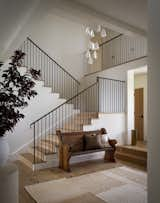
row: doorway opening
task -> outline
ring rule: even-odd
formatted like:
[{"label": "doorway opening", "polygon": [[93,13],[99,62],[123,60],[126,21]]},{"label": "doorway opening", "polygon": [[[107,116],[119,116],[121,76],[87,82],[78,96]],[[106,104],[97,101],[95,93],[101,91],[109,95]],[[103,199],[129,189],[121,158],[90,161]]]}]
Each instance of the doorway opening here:
[{"label": "doorway opening", "polygon": [[128,82],[127,93],[127,101],[128,105],[127,114],[128,114],[127,121],[127,128],[128,132],[127,139],[127,144],[131,145],[131,140],[132,138],[131,131],[134,130],[136,131],[136,140],[137,142],[146,143],[147,141],[147,66],[139,68],[128,71],[128,79],[127,84]]},{"label": "doorway opening", "polygon": [[137,141],[143,142],[146,143],[147,141],[147,68],[146,70],[144,69],[143,71],[141,70],[135,72],[134,77],[134,129],[136,130],[137,134]]},{"label": "doorway opening", "polygon": [[137,141],[144,141],[144,88],[136,88],[134,92],[134,126],[136,131],[137,137]]},{"label": "doorway opening", "polygon": [[122,160],[130,162],[135,164],[140,165],[146,168],[147,166],[147,112],[147,66],[143,67],[129,70],[127,74],[127,133],[126,142],[124,145],[117,147],[117,157]]}]

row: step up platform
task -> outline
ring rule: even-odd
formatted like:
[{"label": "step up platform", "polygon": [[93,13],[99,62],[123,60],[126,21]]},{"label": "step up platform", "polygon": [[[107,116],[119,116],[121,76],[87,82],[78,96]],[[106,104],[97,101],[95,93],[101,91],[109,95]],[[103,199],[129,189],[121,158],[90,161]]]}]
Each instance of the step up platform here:
[{"label": "step up platform", "polygon": [[[41,136],[37,139],[35,143],[35,147],[33,147],[33,145],[28,147],[27,152],[28,153],[24,153],[20,154],[19,158],[21,162],[22,162],[34,171],[43,169],[47,168],[58,167],[58,159],[59,161],[58,154],[58,149],[59,141],[57,136],[56,135],[49,132],[49,134],[45,136]],[[66,132],[81,131],[83,130],[83,126],[87,124],[88,125],[90,125],[93,118],[96,119],[98,118],[98,113],[96,112],[85,112],[79,113],[79,110],[73,110],[75,111],[73,117],[69,118],[68,117],[62,127],[56,128],[56,130],[61,130],[62,132]],[[73,107],[72,103],[68,106]]]},{"label": "step up platform", "polygon": [[28,152],[29,153],[23,153],[19,155],[19,160],[29,167],[31,170],[36,171],[34,170],[39,170],[48,168],[57,167],[58,165],[58,159],[57,154],[52,154],[52,159],[48,160],[45,161],[36,156],[35,159],[35,164],[34,161],[34,156],[33,154]]},{"label": "step up platform", "polygon": [[[47,168],[56,167],[58,166],[58,152],[57,154],[58,141],[55,135],[53,138],[51,135],[50,135],[45,138],[47,139],[40,139],[37,144],[35,148],[32,146],[29,147],[26,153],[23,153],[19,155],[19,160],[29,167],[32,170],[39,170]],[[35,159],[34,157],[35,154]],[[52,137],[52,139],[50,138]],[[54,138],[56,139],[53,139]]]},{"label": "step up platform", "polygon": [[143,146],[144,147],[140,146],[129,146],[125,145],[127,146],[117,146],[116,157],[117,159],[129,162],[135,164],[142,166],[146,168],[147,166],[147,148]]}]

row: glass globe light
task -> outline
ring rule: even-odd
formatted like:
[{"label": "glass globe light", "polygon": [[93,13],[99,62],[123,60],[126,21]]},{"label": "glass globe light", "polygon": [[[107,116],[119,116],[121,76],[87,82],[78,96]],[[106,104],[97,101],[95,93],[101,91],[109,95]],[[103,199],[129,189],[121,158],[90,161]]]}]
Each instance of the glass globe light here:
[{"label": "glass globe light", "polygon": [[98,50],[99,49],[99,45],[97,41],[95,44],[94,42],[94,50]]},{"label": "glass globe light", "polygon": [[90,30],[90,36],[91,38],[95,37],[95,34],[93,30]]},{"label": "glass globe light", "polygon": [[100,33],[102,28],[101,29],[101,25],[98,25],[97,28],[97,32]]},{"label": "glass globe light", "polygon": [[98,55],[97,57],[97,51],[94,51],[93,54],[93,58],[96,59],[97,59]]},{"label": "glass globe light", "polygon": [[101,31],[101,37],[104,38],[107,36],[106,30],[103,28]]},{"label": "glass globe light", "polygon": [[90,58],[91,56],[91,54],[89,50],[87,50],[85,56],[87,57],[85,58]]},{"label": "glass globe light", "polygon": [[93,64],[93,60],[92,57],[89,57],[88,62],[88,64],[92,65]]}]

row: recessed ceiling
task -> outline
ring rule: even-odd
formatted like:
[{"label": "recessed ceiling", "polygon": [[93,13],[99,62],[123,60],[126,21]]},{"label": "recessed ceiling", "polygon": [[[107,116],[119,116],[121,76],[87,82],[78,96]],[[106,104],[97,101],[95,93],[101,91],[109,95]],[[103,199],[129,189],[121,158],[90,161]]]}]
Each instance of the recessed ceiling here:
[{"label": "recessed ceiling", "polygon": [[143,66],[143,67],[138,68],[134,70],[134,74],[136,75],[147,74],[147,70],[148,70],[147,66]]},{"label": "recessed ceiling", "polygon": [[147,0],[74,0],[77,2],[83,4],[88,7],[94,9],[94,10],[103,14],[108,15],[114,18],[122,21],[128,24],[141,29],[146,30],[147,30]]}]

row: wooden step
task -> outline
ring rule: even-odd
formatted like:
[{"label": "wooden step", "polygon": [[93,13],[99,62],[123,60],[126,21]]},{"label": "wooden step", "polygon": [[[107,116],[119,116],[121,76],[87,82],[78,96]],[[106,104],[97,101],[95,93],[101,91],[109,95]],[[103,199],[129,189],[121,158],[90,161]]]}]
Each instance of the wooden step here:
[{"label": "wooden step", "polygon": [[[36,142],[36,146],[35,149],[41,152],[42,154],[43,152],[45,156],[46,155],[54,153],[58,147],[58,143],[51,142],[48,140],[40,140],[37,144]],[[34,149],[34,148],[33,146],[32,149]]]},{"label": "wooden step", "polygon": [[65,122],[65,126],[67,123],[68,125],[72,124],[77,125],[87,125],[91,124],[91,118],[86,118],[84,119],[80,118],[76,118],[74,119],[70,119],[69,121]]},{"label": "wooden step", "polygon": [[31,153],[23,153],[19,155],[19,160],[25,164],[26,165],[33,170],[34,170],[34,164],[36,163],[37,164],[43,164],[46,162],[41,159],[37,157],[35,159],[35,163],[34,162],[34,155]]},{"label": "wooden step", "polygon": [[147,167],[147,159],[146,159],[142,157],[137,156],[129,154],[123,153],[118,152],[117,154],[116,152],[116,158],[118,159],[132,163],[146,167]]},{"label": "wooden step", "polygon": [[19,155],[19,160],[29,167],[30,169],[34,171],[36,170],[40,170],[48,168],[57,167],[58,167],[58,157],[56,153],[55,155],[56,156],[52,155],[53,157],[52,159],[45,161],[44,161],[41,159],[37,157],[36,156],[35,163],[34,162],[34,155],[31,153],[24,153]]},{"label": "wooden step", "polygon": [[44,138],[40,139],[41,142],[43,142],[47,144],[47,143],[55,145],[58,145],[59,143],[58,136],[56,135],[48,135]]},{"label": "wooden step", "polygon": [[98,113],[96,112],[81,112],[81,113],[74,115],[74,117],[81,118],[98,118]]},{"label": "wooden step", "polygon": [[82,129],[78,129],[66,128],[60,128],[59,130],[62,132],[71,132],[82,131],[83,129],[83,127],[80,128]]},{"label": "wooden step", "polygon": [[83,129],[83,125],[91,125],[91,118],[81,119],[75,118],[77,119],[73,119],[66,122],[65,123],[63,126],[64,129],[75,129],[79,130]]},{"label": "wooden step", "polygon": [[147,159],[147,153],[146,149],[143,149],[142,147],[142,149],[134,147],[128,146],[117,146],[117,152],[131,154],[133,154],[137,156],[143,157]]},{"label": "wooden step", "polygon": [[47,149],[52,149],[59,146],[59,142],[55,142],[51,140],[45,140],[43,139],[42,141],[41,139],[37,145],[38,146],[42,146],[46,148]]},{"label": "wooden step", "polygon": [[34,148],[38,151],[39,151],[45,155],[48,155],[55,154],[55,152],[53,148],[47,148],[46,146],[40,145],[42,146],[37,146]]},{"label": "wooden step", "polygon": [[[34,156],[30,153],[22,153],[21,156],[23,157],[27,160],[33,164],[34,164]],[[36,158],[36,163],[43,163],[45,162],[41,159],[40,158]]]},{"label": "wooden step", "polygon": [[83,128],[83,125],[79,125],[74,123],[70,124],[67,124],[63,125],[63,129],[77,129],[78,130]]},{"label": "wooden step", "polygon": [[32,155],[36,154],[34,155],[38,158],[41,159],[46,162],[51,160],[56,159],[54,158],[59,156],[57,154],[58,150],[55,150],[55,151],[51,153],[46,150],[46,151],[43,149],[36,147],[34,152],[34,147],[29,147],[28,150],[28,152],[32,154]]},{"label": "wooden step", "polygon": [[51,142],[52,141],[46,140],[48,141],[44,140],[42,140],[36,145],[47,149],[52,149],[56,146],[58,146],[56,144]]},{"label": "wooden step", "polygon": [[136,146],[117,146],[116,154],[116,158],[121,160],[126,161],[139,165],[146,167],[147,165],[147,150],[145,148],[141,148]]}]

